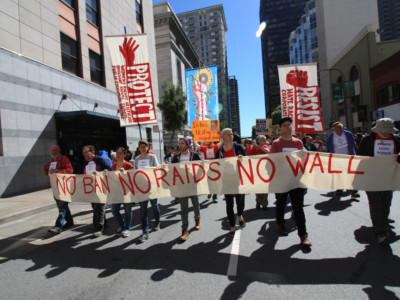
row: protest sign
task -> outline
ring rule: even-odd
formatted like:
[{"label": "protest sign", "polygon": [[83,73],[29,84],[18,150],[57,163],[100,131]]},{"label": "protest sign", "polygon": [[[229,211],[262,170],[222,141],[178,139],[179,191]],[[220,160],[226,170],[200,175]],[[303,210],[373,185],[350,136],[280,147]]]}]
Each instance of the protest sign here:
[{"label": "protest sign", "polygon": [[106,37],[107,44],[109,49],[116,88],[119,102],[120,122],[121,126],[127,126],[141,124],[150,124],[157,123],[150,70],[148,43],[146,34],[118,36],[110,36]]},{"label": "protest sign", "polygon": [[317,65],[316,63],[309,63],[311,64],[285,65],[278,66],[281,100],[282,117],[291,117],[293,121],[293,127],[295,132],[314,133],[325,133],[324,129],[320,105],[318,88]]},{"label": "protest sign", "polygon": [[371,191],[400,190],[400,167],[396,160],[396,155],[380,157],[364,157],[316,152],[296,151],[246,157],[236,157],[207,161],[199,161],[185,162],[138,170],[107,172],[86,175],[64,174],[51,174],[50,178],[52,190],[55,197],[64,201],[104,203],[138,202],[150,199],[165,197],[181,197],[205,194],[242,194],[265,193],[281,193],[300,187],[321,190],[352,189]]},{"label": "protest sign", "polygon": [[219,127],[219,120],[212,120],[208,121],[193,121],[192,124],[192,130],[193,140],[196,142],[219,142],[220,140]]}]

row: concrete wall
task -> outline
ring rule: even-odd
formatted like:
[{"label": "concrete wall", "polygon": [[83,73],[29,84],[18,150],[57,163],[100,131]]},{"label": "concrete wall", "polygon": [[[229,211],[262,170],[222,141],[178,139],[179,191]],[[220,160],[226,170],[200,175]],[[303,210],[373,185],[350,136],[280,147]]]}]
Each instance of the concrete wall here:
[{"label": "concrete wall", "polygon": [[318,32],[319,54],[321,90],[321,95],[322,111],[325,127],[328,127],[328,123],[333,113],[331,110],[331,96],[330,75],[337,75],[325,70],[331,62],[355,37],[367,24],[371,24],[371,28],[375,31],[379,26],[377,4],[377,0],[320,0],[316,1],[317,21]]}]

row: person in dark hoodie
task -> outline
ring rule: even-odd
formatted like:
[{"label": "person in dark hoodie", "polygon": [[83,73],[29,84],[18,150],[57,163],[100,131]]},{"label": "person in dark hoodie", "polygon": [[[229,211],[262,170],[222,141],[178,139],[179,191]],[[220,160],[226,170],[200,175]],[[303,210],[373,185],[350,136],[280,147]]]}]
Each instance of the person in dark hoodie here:
[{"label": "person in dark hoodie", "polygon": [[[236,224],[234,212],[234,198],[236,199],[237,215],[239,220],[239,224],[241,228],[245,228],[245,221],[242,215],[244,210],[245,202],[245,194],[225,194],[226,206],[226,210],[230,226],[229,235],[234,236],[236,229],[235,223]],[[222,145],[217,152],[216,158],[223,158],[239,156],[237,157],[246,156],[246,150],[241,144],[233,142],[233,134],[232,129],[226,128],[221,131],[221,137],[223,141]]]},{"label": "person in dark hoodie", "polygon": [[[200,217],[200,207],[198,197],[197,195],[186,197],[179,197],[179,202],[181,207],[182,229],[182,234],[180,238],[181,241],[186,241],[189,236],[188,225],[189,227],[188,212],[188,204],[189,198],[191,199],[194,211],[195,221],[195,229],[198,230],[201,228]],[[191,144],[191,140],[185,137],[179,139],[179,152],[174,155],[171,160],[171,163],[177,163],[197,160],[201,160],[198,154],[190,149]]]},{"label": "person in dark hoodie", "polygon": [[[111,171],[112,167],[110,163],[104,158],[100,156],[95,155],[95,147],[92,145],[87,145],[82,148],[82,153],[85,159],[82,172],[84,174],[96,174],[97,172],[101,172],[105,170]],[[102,235],[104,230],[106,221],[105,210],[105,203],[91,203],[93,210],[93,223],[95,228],[94,237],[98,237]]]}]

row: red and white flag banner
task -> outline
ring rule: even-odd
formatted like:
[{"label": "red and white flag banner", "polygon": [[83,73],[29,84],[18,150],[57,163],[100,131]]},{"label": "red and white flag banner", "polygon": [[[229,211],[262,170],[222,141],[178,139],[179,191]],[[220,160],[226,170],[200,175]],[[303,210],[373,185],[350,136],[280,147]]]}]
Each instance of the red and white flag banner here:
[{"label": "red and white flag banner", "polygon": [[141,124],[148,124],[157,123],[150,70],[148,42],[146,34],[138,35],[110,36],[106,38],[110,54],[114,78],[119,101],[120,119],[121,126],[129,126]]},{"label": "red and white flag banner", "polygon": [[291,117],[293,121],[293,125],[295,132],[314,133],[325,133],[324,129],[319,98],[317,67],[317,63],[311,63],[309,64],[285,65],[278,66],[282,114],[282,117]]}]

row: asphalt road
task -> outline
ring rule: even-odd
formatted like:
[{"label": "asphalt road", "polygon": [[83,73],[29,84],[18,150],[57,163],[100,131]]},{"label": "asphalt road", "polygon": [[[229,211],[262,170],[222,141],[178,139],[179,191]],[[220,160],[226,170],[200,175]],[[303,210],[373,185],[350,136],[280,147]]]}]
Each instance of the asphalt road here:
[{"label": "asphalt road", "polygon": [[[92,238],[91,210],[88,204],[71,204],[76,226],[55,236],[46,231],[53,224],[58,211],[53,209],[0,226],[0,299],[239,299],[400,299],[400,206],[399,191],[394,194],[391,216],[395,220],[392,239],[393,243],[381,246],[374,242],[366,196],[362,191],[359,201],[351,200],[349,196],[334,199],[327,192],[308,190],[305,209],[309,238],[313,245],[310,251],[301,248],[288,205],[286,216],[287,225],[291,230],[288,237],[279,237],[276,231],[274,195],[269,195],[270,209],[266,211],[255,209],[255,195],[247,195],[244,217],[248,225],[233,238],[226,235],[229,228],[225,212],[225,203],[220,195],[216,204],[204,196],[200,196],[202,228],[198,232],[192,229],[189,239],[183,243],[178,242],[181,231],[179,205],[171,205],[170,198],[160,199],[162,218],[161,230],[150,234],[150,239],[142,244],[137,244],[141,231],[138,206],[134,206],[134,222],[130,237],[124,239],[115,235],[117,226],[110,211],[106,212],[110,224],[101,238]],[[189,215],[190,227],[194,226],[192,210]]]}]

